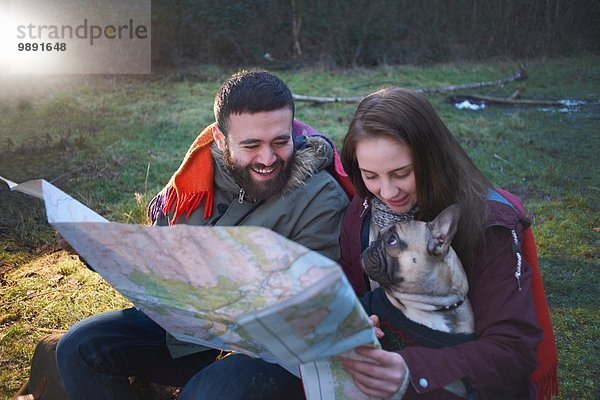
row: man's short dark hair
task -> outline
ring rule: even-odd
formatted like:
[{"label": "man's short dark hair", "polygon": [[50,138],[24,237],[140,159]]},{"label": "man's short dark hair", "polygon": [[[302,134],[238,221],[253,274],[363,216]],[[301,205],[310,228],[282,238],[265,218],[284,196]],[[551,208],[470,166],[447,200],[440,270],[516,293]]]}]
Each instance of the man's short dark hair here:
[{"label": "man's short dark hair", "polygon": [[289,108],[294,116],[295,110],[294,101],[290,90],[284,82],[274,75],[264,69],[253,69],[249,70],[242,70],[234,74],[224,82],[217,92],[214,103],[214,110],[215,118],[219,128],[227,136],[228,121],[231,114],[253,113],[277,110],[284,108]]}]

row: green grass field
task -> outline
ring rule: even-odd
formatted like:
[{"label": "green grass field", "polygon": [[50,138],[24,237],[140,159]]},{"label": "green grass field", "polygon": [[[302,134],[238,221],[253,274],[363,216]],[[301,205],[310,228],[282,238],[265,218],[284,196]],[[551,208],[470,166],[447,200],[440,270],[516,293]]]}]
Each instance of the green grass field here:
[{"label": "green grass field", "polygon": [[[406,66],[330,71],[317,68],[278,73],[296,94],[319,96],[362,96],[379,88],[384,82],[412,88],[495,80],[508,75],[523,65],[529,77],[525,81],[461,92],[506,98],[519,88],[524,98],[581,101],[586,104],[560,108],[491,106],[479,111],[458,110],[441,95],[429,95],[431,101],[475,161],[495,184],[521,196],[534,222],[540,262],[552,316],[559,356],[560,399],[598,399],[600,380],[600,218],[598,152],[600,145],[600,56],[567,59],[442,65],[421,68]],[[46,179],[112,221],[144,223],[144,204],[166,183],[200,129],[212,121],[212,99],[221,81],[233,71],[213,66],[202,66],[189,70],[184,81],[179,73],[148,77],[54,77],[0,78],[0,175],[17,182],[39,178]],[[87,315],[124,306],[128,303],[74,257],[56,248],[54,234],[45,221],[42,202],[0,187],[0,399],[9,398],[26,378],[33,347],[42,336],[65,329]],[[341,142],[356,104],[315,104],[298,102],[297,117]]]}]

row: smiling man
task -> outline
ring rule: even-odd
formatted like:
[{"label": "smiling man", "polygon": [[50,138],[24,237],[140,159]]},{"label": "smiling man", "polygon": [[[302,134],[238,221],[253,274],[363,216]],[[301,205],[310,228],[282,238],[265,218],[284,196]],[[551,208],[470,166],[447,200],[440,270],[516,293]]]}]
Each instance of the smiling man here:
[{"label": "smiling man", "polygon": [[261,112],[253,114],[230,115],[228,129],[230,133],[228,141],[219,129],[215,136],[218,148],[223,151],[224,164],[227,168],[238,185],[245,190],[245,194],[255,199],[267,199],[282,190],[289,180],[291,172],[291,165],[294,161],[293,145],[291,133],[292,110],[285,108],[278,110]]},{"label": "smiling man", "polygon": [[[151,220],[158,225],[188,224],[193,225],[226,226],[250,225],[267,227],[284,236],[335,260],[340,256],[338,238],[342,214],[349,198],[335,178],[345,185],[348,177],[334,173],[341,170],[335,150],[329,141],[304,124],[294,120],[294,102],[289,88],[278,78],[263,69],[238,72],[226,80],[216,94],[214,109],[216,122],[204,129],[192,144],[179,168],[166,186],[151,202],[148,209]],[[97,315],[81,321],[71,328],[60,341],[57,350],[57,362],[60,374],[70,399],[134,399],[128,377],[133,376],[153,382],[173,386],[184,386],[178,399],[257,399],[304,398],[300,380],[278,365],[238,354],[232,354],[217,361],[218,352],[187,343],[178,342],[140,311],[133,308]]]}]

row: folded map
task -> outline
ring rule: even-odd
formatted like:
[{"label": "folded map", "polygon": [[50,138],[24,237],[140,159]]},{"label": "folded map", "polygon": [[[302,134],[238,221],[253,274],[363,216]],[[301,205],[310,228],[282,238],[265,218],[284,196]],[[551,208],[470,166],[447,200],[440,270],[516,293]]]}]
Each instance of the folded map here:
[{"label": "folded map", "polygon": [[238,352],[279,364],[299,376],[301,371],[308,399],[364,398],[338,363],[329,363],[330,358],[366,344],[378,345],[372,327],[353,290],[339,266],[328,258],[263,227],[206,227],[183,225],[163,227],[110,222],[46,181],[38,180],[18,184],[0,177],[13,189],[44,199],[48,221],[92,268],[139,309],[179,340],[218,349]]}]

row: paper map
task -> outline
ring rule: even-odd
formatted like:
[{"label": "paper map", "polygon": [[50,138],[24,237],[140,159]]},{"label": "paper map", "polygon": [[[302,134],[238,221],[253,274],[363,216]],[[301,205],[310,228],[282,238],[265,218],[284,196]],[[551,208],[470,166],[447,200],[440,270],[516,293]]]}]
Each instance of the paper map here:
[{"label": "paper map", "polygon": [[38,180],[18,184],[1,177],[10,188],[43,199],[49,222],[82,257],[110,284],[177,339],[213,348],[239,352],[280,364],[298,376],[301,368],[307,399],[365,399],[337,362],[330,363],[329,358],[366,344],[379,345],[367,317],[340,267],[333,261],[266,228],[258,227],[207,227],[180,225],[165,227],[111,223],[46,181]]}]

